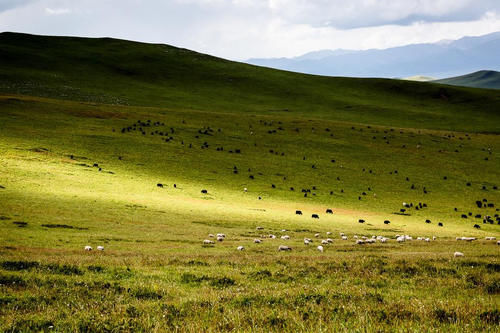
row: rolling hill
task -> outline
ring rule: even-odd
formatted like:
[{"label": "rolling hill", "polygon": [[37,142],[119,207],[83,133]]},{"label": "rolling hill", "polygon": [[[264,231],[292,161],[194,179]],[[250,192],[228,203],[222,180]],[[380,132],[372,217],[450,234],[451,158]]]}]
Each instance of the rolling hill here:
[{"label": "rolling hill", "polygon": [[439,83],[451,85],[471,87],[491,89],[500,89],[500,72],[494,71],[488,71],[484,70],[461,76],[438,80],[433,81]]},{"label": "rolling hill", "polygon": [[[144,331],[214,332],[225,331],[283,332],[312,331],[393,331],[396,326],[411,331],[492,331],[497,327],[500,280],[498,245],[490,237],[500,238],[500,168],[500,91],[396,80],[325,77],[293,73],[237,63],[170,46],[109,39],[55,37],[1,33],[0,46],[0,331],[65,331],[69,332]],[[455,250],[465,253],[465,257],[454,257]]]}]

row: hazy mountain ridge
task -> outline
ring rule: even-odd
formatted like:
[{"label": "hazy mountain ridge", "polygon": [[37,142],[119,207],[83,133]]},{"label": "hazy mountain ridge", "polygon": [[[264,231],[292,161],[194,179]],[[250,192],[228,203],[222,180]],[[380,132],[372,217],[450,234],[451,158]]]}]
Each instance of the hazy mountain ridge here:
[{"label": "hazy mountain ridge", "polygon": [[298,57],[292,58],[248,59],[247,63],[263,66],[292,71],[313,74],[333,76],[378,77],[394,78],[399,77],[411,77],[416,75],[443,78],[457,76],[486,69],[493,70],[500,70],[500,32],[477,37],[464,37],[458,40],[426,44],[414,44],[381,50],[375,49],[362,51],[346,50],[326,50],[311,52]]}]

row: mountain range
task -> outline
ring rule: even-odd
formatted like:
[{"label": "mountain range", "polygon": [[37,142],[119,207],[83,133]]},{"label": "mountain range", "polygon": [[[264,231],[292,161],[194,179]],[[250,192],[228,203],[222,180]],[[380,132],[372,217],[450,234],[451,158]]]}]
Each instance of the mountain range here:
[{"label": "mountain range", "polygon": [[500,31],[476,37],[466,37],[456,40],[448,40],[435,43],[415,44],[385,49],[374,49],[358,51],[354,50],[323,50],[311,52],[298,57],[290,58],[260,58],[250,59],[245,62],[251,64],[296,72],[321,75],[334,76],[401,78],[416,76],[424,76],[439,79],[462,75],[482,70],[500,70]]}]

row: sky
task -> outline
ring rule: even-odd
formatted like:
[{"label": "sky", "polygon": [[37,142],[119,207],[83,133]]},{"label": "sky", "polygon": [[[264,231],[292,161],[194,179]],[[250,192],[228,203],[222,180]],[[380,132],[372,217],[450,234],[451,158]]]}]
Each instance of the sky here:
[{"label": "sky", "polygon": [[379,49],[403,45],[482,35],[500,30],[500,0],[71,0],[0,0],[0,31],[10,31],[49,35],[62,35],[96,37],[112,37],[147,42],[164,43],[234,60],[244,60],[250,58],[291,57],[313,51],[327,49],[344,49],[361,50],[375,48]]}]

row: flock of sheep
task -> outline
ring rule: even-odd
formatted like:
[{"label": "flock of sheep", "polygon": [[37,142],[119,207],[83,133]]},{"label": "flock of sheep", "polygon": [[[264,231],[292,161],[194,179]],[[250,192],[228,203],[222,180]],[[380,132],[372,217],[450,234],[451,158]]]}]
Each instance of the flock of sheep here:
[{"label": "flock of sheep", "polygon": [[[353,235],[353,239],[355,240],[355,244],[361,245],[366,244],[376,243],[377,241],[381,243],[386,243],[391,239],[380,235],[376,236],[374,235],[370,237]],[[323,246],[329,245],[335,241],[331,238],[327,238],[320,241],[320,245],[316,246],[319,252],[324,252],[325,248]],[[413,237],[406,235],[395,235],[394,239],[399,243],[407,242],[413,240]],[[277,239],[277,236],[273,234],[261,235],[260,238],[255,238],[253,242],[257,244],[263,243],[261,238]],[[226,239],[226,235],[222,233],[215,234],[208,234],[209,238],[215,238],[218,242],[222,242]],[[285,245],[278,245],[278,251],[291,251],[292,247]],[[472,241],[477,239],[474,237],[457,237],[456,240]],[[430,242],[432,238],[426,237],[417,237],[415,240],[420,241]],[[215,241],[208,239],[203,240],[203,245],[211,245],[215,244]],[[304,238],[304,245],[309,245],[315,242],[310,238]],[[342,232],[339,235],[341,240],[348,241],[348,236]],[[284,235],[279,238],[286,241],[292,238],[288,235]],[[460,252],[455,252],[453,257],[462,257],[465,255]],[[239,252],[245,250],[244,245],[240,245],[236,248]],[[497,237],[493,237],[485,237],[485,240],[490,241],[495,241]],[[316,238],[320,238],[321,234],[317,233],[313,236]],[[331,232],[326,232],[326,236],[333,237]],[[437,237],[433,236],[431,241],[435,241]],[[257,227],[257,230],[263,230],[263,227]],[[283,229],[282,232],[286,232],[288,230]],[[500,245],[500,241],[497,241],[497,245]]]}]

